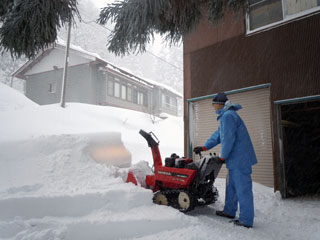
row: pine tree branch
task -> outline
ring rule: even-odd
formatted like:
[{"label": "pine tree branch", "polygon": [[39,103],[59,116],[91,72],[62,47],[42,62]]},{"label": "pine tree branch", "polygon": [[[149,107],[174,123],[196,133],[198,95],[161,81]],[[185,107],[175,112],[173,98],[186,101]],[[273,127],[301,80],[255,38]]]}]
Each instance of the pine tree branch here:
[{"label": "pine tree branch", "polygon": [[238,12],[242,8],[246,9],[247,0],[190,0],[186,1],[178,0],[123,0],[110,4],[101,10],[98,23],[105,24],[109,21],[115,23],[115,27],[108,39],[108,50],[117,55],[124,55],[132,53],[144,52],[146,49],[146,44],[149,43],[154,33],[158,33],[166,39],[171,44],[179,43],[184,35],[190,32],[195,28],[203,14],[207,14],[208,21],[215,23],[223,17],[224,12],[228,9]]},{"label": "pine tree branch", "polygon": [[[192,31],[196,26],[205,13],[210,22],[214,22],[223,17],[224,11],[228,8],[238,12],[241,8],[246,9],[247,4],[247,0],[123,0],[110,4],[101,10],[98,22],[104,25],[107,21],[111,21],[115,23],[115,27],[112,33],[108,39],[108,49],[117,55],[142,52],[146,51],[146,44],[150,42],[153,38],[153,33],[158,33],[163,37],[171,44],[179,43],[184,35]],[[70,21],[74,22],[74,16],[80,17],[77,7],[77,0],[1,0],[0,5],[0,52],[9,51],[13,57],[17,58],[24,55],[30,58],[36,55],[39,51],[53,43],[56,39],[58,30],[63,26]]]},{"label": "pine tree branch", "polygon": [[[56,0],[52,1],[42,0],[17,0],[13,1],[6,0],[0,4],[0,20],[2,24],[0,31],[0,52],[9,51],[11,56],[17,58],[24,55],[30,58],[36,55],[41,50],[53,43],[56,39],[58,30],[67,23],[74,20],[74,16],[80,16],[77,7],[77,0]],[[6,6],[9,6],[6,11],[4,10]]]}]

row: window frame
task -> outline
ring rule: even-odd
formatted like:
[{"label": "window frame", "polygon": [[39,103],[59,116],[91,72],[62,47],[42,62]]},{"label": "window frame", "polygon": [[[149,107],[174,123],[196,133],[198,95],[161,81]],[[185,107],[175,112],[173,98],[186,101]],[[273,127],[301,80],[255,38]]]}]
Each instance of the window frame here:
[{"label": "window frame", "polygon": [[[140,87],[139,87],[135,84],[130,83],[125,81],[124,79],[114,76],[111,75],[107,80],[106,82],[107,84],[106,88],[107,92],[107,96],[109,96],[128,102],[141,106],[147,107],[149,106],[149,102],[148,90],[144,88]],[[113,95],[109,95],[108,92],[109,82],[112,82],[113,89]]]},{"label": "window frame", "polygon": [[[107,88],[106,86],[107,90],[106,88],[107,92],[107,96],[115,97],[114,96],[114,80],[112,79],[108,79],[107,82]],[[110,92],[108,91],[112,91],[112,93]]]},{"label": "window frame", "polygon": [[121,88],[120,93],[120,98],[125,101],[127,101],[127,86],[125,84],[121,84],[120,90]]},{"label": "window frame", "polygon": [[144,99],[144,93],[140,91],[137,91],[137,104],[139,105],[143,105]]},{"label": "window frame", "polygon": [[295,14],[289,15],[285,15],[285,1],[287,0],[281,0],[282,4],[282,8],[283,20],[268,24],[252,30],[250,30],[250,13],[248,10],[245,15],[246,23],[246,35],[248,36],[257,33],[262,32],[281,26],[291,22],[318,14],[320,14],[320,6],[314,7]]},{"label": "window frame", "polygon": [[48,92],[50,94],[55,94],[57,90],[57,86],[56,82],[50,82],[48,83],[49,87]]},{"label": "window frame", "polygon": [[[169,94],[162,93],[161,101],[161,105],[162,107],[167,109],[176,110],[178,106],[177,99],[176,97],[168,95]],[[169,102],[166,101],[169,99]]]},{"label": "window frame", "polygon": [[169,95],[165,95],[165,103],[164,103],[166,108],[171,108],[171,97]]},{"label": "window frame", "polygon": [[133,102],[133,90],[132,86],[128,85],[127,88],[126,93],[126,97],[128,102]]},{"label": "window frame", "polygon": [[[121,85],[119,81],[114,81],[114,97],[117,98],[121,98]],[[117,90],[116,87],[117,85],[118,87],[118,92],[115,90]]]}]

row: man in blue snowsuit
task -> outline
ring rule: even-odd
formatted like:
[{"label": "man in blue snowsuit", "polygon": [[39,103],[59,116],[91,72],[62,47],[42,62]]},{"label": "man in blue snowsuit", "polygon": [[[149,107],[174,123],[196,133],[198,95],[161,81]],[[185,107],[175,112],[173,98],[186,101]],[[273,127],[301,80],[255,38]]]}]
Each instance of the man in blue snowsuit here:
[{"label": "man in blue snowsuit", "polygon": [[218,116],[216,119],[220,121],[220,125],[217,131],[213,133],[203,146],[195,147],[193,151],[197,154],[202,151],[208,150],[221,143],[221,148],[219,157],[222,162],[221,163],[225,162],[229,173],[228,174],[226,186],[226,191],[225,206],[223,211],[216,211],[216,215],[234,219],[238,208],[238,201],[240,206],[240,215],[238,220],[231,220],[234,224],[250,228],[253,227],[254,209],[251,174],[252,172],[252,165],[256,164],[257,160],[251,140],[245,124],[236,111],[242,108],[239,104],[233,104],[229,102],[225,93],[220,93],[214,98],[212,103]]}]

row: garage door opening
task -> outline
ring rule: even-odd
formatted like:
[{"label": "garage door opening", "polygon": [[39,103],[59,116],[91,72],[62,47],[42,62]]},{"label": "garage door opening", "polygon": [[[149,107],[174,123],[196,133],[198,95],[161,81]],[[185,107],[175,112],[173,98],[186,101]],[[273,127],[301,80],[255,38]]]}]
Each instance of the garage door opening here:
[{"label": "garage door opening", "polygon": [[320,195],[320,101],[311,101],[313,102],[308,102],[285,105],[281,105],[281,123],[283,131],[283,151],[286,188],[287,197],[311,195]]}]

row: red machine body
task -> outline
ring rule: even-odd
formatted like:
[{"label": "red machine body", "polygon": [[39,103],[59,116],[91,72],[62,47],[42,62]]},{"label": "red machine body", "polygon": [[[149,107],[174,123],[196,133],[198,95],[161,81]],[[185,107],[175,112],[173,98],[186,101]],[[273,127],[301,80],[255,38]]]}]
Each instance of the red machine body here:
[{"label": "red machine body", "polygon": [[184,169],[175,169],[171,167],[165,167],[161,166],[157,168],[155,168],[155,174],[153,175],[149,175],[146,177],[146,181],[147,187],[151,189],[155,192],[159,190],[159,183],[161,183],[161,187],[175,189],[179,189],[188,188],[188,187],[192,182],[196,174],[196,170]]},{"label": "red machine body", "polygon": [[[197,172],[198,171],[184,168],[176,168],[163,166],[162,161],[161,155],[158,146],[158,142],[157,144],[149,143],[150,139],[147,139],[150,147],[151,147],[154,165],[154,175],[146,175],[146,187],[152,189],[154,193],[159,190],[160,186],[164,188],[178,189],[182,189],[187,188],[192,182]],[[127,182],[131,182],[137,185],[136,179],[132,179],[132,175],[128,175]],[[186,163],[190,163],[194,160],[190,159],[183,159]]]},{"label": "red machine body", "polygon": [[[145,181],[146,188],[151,189],[154,193],[153,201],[158,204],[172,206],[184,212],[192,210],[197,205],[213,203],[216,200],[218,193],[213,187],[213,183],[222,165],[214,161],[216,157],[203,158],[203,161],[200,161],[201,164],[193,163],[193,159],[183,158],[179,158],[176,154],[172,154],[171,157],[165,159],[165,166],[163,166],[160,152],[158,147],[159,142],[153,133],[147,133],[140,129],[140,134],[147,140],[148,144],[152,151],[154,166],[154,175],[147,175]],[[137,180],[132,172],[129,172],[127,182],[138,184]]]}]

